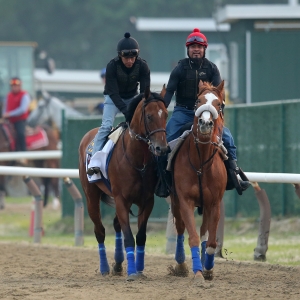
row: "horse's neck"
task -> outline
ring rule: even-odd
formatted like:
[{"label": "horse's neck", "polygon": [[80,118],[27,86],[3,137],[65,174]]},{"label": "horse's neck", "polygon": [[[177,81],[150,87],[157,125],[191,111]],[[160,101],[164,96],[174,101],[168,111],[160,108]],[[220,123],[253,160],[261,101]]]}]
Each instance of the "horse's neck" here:
[{"label": "horse's neck", "polygon": [[135,139],[129,131],[130,130],[126,130],[124,138],[124,143],[126,155],[130,158],[131,163],[136,163],[136,166],[139,166],[147,164],[151,158],[151,154],[146,143],[140,140]]},{"label": "horse's neck", "polygon": [[[202,164],[209,160],[210,158],[213,154],[215,147],[210,141],[205,140],[201,140],[201,136],[197,136],[190,135],[189,144],[190,142],[190,150],[191,156],[197,158],[198,162],[200,159],[200,163]],[[194,138],[197,137],[199,140],[199,142]]]}]

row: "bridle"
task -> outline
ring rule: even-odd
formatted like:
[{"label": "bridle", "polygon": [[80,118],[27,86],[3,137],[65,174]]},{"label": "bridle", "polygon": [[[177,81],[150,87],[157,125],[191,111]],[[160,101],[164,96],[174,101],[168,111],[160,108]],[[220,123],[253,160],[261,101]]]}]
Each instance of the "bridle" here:
[{"label": "bridle", "polygon": [[[199,119],[203,111],[209,111],[212,115],[214,120],[216,120],[220,115],[222,111],[222,107],[220,105],[220,109],[218,111],[213,105],[209,104],[204,104],[200,106],[197,109],[197,104],[201,102],[199,99],[200,93],[197,95],[197,99],[195,103],[195,109],[194,107],[195,114],[198,119],[198,125],[199,123]],[[196,130],[197,134],[195,135],[192,130],[191,132],[192,134],[194,139],[194,143],[196,144],[200,143],[201,144],[207,144],[211,143],[213,144],[215,143],[211,142],[211,137],[209,141],[205,142],[200,141],[199,137],[198,136],[199,131],[199,127],[197,124],[197,128]]]},{"label": "bridle", "polygon": [[[199,148],[199,144],[211,144],[215,147],[213,150],[211,155],[205,161],[201,163],[200,167],[197,169],[192,163],[190,157],[188,153],[189,163],[190,165],[197,175],[200,197],[200,207],[198,207],[203,209],[203,189],[202,182],[203,170],[206,165],[208,165],[207,168],[208,168],[212,167],[213,159],[218,150],[218,146],[219,148],[221,146],[215,142],[211,142],[211,136],[209,141],[205,142],[200,141],[199,136],[198,138],[199,128],[199,119],[203,111],[209,111],[212,115],[214,120],[216,120],[220,115],[222,111],[222,107],[217,111],[215,107],[213,105],[209,104],[204,104],[200,106],[197,109],[197,104],[200,103],[199,97],[200,93],[197,95],[197,99],[195,103],[195,116],[198,118],[198,122],[196,131],[197,131],[196,135],[194,134],[192,129],[191,131],[193,138],[194,143],[196,147],[199,161],[201,162],[201,153]],[[190,149],[190,143],[188,152],[189,153]]]},{"label": "bridle", "polygon": [[156,102],[160,101],[163,102],[163,100],[153,98],[151,98],[146,102],[145,100],[142,107],[142,114],[141,118],[143,118],[144,122],[145,132],[146,130],[146,136],[144,137],[139,134],[134,132],[130,127],[130,124],[127,123],[130,134],[137,140],[145,142],[147,144],[150,151],[152,153],[155,155],[155,149],[152,142],[151,143],[150,136],[158,132],[166,132],[166,129],[162,128],[156,129],[152,131],[149,128],[148,124],[146,120],[146,116],[145,109],[148,104],[152,102]]}]

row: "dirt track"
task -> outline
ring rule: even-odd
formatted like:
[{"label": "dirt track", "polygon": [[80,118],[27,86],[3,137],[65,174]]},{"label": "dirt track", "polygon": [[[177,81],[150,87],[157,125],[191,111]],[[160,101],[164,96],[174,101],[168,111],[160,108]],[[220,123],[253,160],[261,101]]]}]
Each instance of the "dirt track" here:
[{"label": "dirt track", "polygon": [[[126,300],[143,299],[200,299],[216,299],[220,298],[227,299],[300,299],[300,268],[286,267],[264,263],[242,263],[217,259],[215,267],[215,279],[211,282],[206,282],[199,286],[194,286],[192,274],[187,279],[168,275],[167,266],[176,264],[171,256],[146,256],[145,271],[147,278],[133,282],[126,282],[124,277],[102,277],[98,270],[98,254],[96,250],[77,248],[59,248],[48,246],[25,244],[18,244],[0,243],[0,299],[103,299],[122,299]],[[113,253],[108,252],[108,260],[112,263]],[[190,258],[186,259],[190,266]]]}]

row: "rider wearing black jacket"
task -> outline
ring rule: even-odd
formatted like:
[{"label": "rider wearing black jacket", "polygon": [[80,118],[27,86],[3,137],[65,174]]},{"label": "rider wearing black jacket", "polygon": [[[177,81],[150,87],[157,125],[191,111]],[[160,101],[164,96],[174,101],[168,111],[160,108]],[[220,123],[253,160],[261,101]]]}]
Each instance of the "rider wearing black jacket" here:
[{"label": "rider wearing black jacket", "polygon": [[[173,113],[167,125],[167,138],[168,142],[172,141],[180,136],[183,127],[186,123],[193,122],[195,103],[198,93],[198,85],[200,80],[210,83],[217,87],[221,82],[221,77],[217,66],[205,58],[205,51],[208,46],[207,38],[203,35],[197,27],[187,38],[186,43],[188,58],[179,61],[178,65],[172,71],[169,79],[164,100],[168,107],[175,91],[176,93],[176,101]],[[222,139],[228,152],[228,159],[225,163],[228,175],[228,182],[227,189],[231,189],[235,187],[240,195],[251,185],[248,180],[240,180],[236,174],[243,174],[237,164],[236,147],[232,136],[228,128],[224,127],[223,130]],[[223,100],[223,107],[226,101]],[[168,178],[167,173],[165,178]],[[164,187],[162,191],[166,190]]]},{"label": "rider wearing black jacket", "polygon": [[[113,59],[107,64],[106,71],[106,80],[104,92],[104,106],[103,110],[102,123],[95,137],[92,155],[101,150],[105,143],[106,139],[112,128],[115,117],[117,113],[122,112],[127,120],[127,107],[136,95],[138,95],[138,87],[140,84],[140,93],[144,92],[146,87],[150,85],[150,71],[146,61],[139,57],[139,46],[136,40],[130,36],[128,32],[124,34],[124,38],[119,41],[117,47],[118,56]],[[89,167],[87,171],[88,176],[99,172],[99,168],[95,167]]]}]

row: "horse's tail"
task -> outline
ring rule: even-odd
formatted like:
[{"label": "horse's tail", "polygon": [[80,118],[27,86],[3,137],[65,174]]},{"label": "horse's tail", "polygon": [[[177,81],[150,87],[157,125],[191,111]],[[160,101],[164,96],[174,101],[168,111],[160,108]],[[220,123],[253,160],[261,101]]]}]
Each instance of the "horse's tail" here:
[{"label": "horse's tail", "polygon": [[104,192],[101,196],[101,201],[105,203],[107,205],[113,208],[116,208],[115,203],[115,201],[113,197],[111,197],[105,193]]}]

